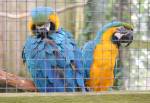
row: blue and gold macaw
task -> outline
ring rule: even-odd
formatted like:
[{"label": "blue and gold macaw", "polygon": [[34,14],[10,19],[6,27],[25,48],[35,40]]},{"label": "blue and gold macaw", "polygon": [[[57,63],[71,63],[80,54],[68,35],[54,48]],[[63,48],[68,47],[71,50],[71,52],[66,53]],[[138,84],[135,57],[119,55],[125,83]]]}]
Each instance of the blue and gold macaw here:
[{"label": "blue and gold macaw", "polygon": [[77,46],[74,40],[73,39],[72,34],[66,31],[62,28],[61,29],[59,19],[58,17],[54,10],[50,7],[38,7],[33,9],[32,10],[31,15],[31,19],[29,22],[29,28],[32,34],[32,35],[27,38],[22,54],[23,59],[26,64],[38,91],[43,92],[73,92],[77,90],[85,91],[84,82],[84,77],[83,64],[81,60],[80,61],[80,57],[82,57],[82,53],[80,49]]},{"label": "blue and gold macaw", "polygon": [[87,88],[92,91],[106,91],[111,87],[113,86],[114,80],[114,71],[116,59],[119,53],[119,47],[123,44],[128,44],[125,46],[127,46],[132,42],[133,38],[132,32],[133,30],[133,26],[127,23],[115,21],[112,22],[105,25],[98,31],[95,39],[86,43],[83,48],[82,54],[83,58],[84,65],[85,71],[85,78],[87,78],[86,83]]}]

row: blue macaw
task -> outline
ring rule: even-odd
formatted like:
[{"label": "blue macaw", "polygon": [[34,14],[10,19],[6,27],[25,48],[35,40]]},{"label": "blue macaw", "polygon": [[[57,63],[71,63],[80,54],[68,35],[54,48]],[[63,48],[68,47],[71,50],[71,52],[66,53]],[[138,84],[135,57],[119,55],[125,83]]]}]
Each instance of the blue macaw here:
[{"label": "blue macaw", "polygon": [[30,73],[36,87],[39,92],[74,92],[78,90],[83,91],[85,91],[84,80],[84,73],[82,60],[80,60],[80,57],[82,57],[82,53],[80,49],[77,46],[73,38],[72,34],[68,32],[62,28],[61,29],[59,19],[58,17],[54,10],[50,7],[37,7],[31,10],[31,19],[29,22],[29,28],[32,34],[32,35],[28,37],[24,46],[22,53],[22,57],[27,66],[28,70]]},{"label": "blue macaw", "polygon": [[132,32],[133,28],[133,26],[127,23],[116,21],[114,21],[105,25],[98,31],[95,39],[88,42],[84,45],[82,52],[83,59],[85,72],[86,84],[87,88],[92,91],[104,91],[108,90],[112,85],[113,87],[114,75],[115,63],[119,52],[119,48],[123,43],[127,43],[126,47],[127,46],[132,42],[133,38]]}]

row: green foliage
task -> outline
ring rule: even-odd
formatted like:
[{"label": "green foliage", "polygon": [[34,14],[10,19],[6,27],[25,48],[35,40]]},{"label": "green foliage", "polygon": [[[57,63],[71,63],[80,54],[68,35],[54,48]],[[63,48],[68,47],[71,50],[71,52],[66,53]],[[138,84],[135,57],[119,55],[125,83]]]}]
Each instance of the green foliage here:
[{"label": "green foliage", "polygon": [[85,40],[90,40],[91,38],[92,32],[91,34],[92,28],[92,23],[89,21],[92,21],[92,15],[93,17],[91,10],[92,12],[92,7],[91,9],[92,5],[91,0],[88,0],[88,2],[87,7],[86,5],[84,12],[85,10],[85,21],[86,21],[84,25],[85,25],[83,32],[83,34],[85,38]]}]

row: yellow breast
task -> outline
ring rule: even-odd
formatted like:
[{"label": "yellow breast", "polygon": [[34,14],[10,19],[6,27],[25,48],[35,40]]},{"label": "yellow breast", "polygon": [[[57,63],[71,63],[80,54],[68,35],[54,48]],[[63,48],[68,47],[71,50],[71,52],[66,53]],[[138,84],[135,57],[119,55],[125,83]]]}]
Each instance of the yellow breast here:
[{"label": "yellow breast", "polygon": [[94,90],[92,91],[104,91],[108,90],[109,87],[113,86],[114,76],[113,71],[114,73],[114,69],[116,58],[118,55],[118,47],[114,44],[112,43],[111,38],[113,34],[116,30],[116,27],[115,27],[108,29],[103,35],[103,36],[100,43],[98,44],[97,45],[94,51],[93,58],[93,62],[90,69],[90,78],[87,82],[87,86],[91,88],[92,89]]}]

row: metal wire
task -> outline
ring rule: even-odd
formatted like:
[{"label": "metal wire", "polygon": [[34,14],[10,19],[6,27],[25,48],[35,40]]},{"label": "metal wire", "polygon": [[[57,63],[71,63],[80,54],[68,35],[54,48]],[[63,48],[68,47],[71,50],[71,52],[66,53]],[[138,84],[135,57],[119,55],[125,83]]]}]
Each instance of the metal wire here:
[{"label": "metal wire", "polygon": [[[149,18],[150,15],[149,10],[150,5],[149,0],[143,0],[143,3],[139,0],[105,0],[49,0],[0,0],[0,22],[1,20],[0,27],[0,48],[1,46],[0,53],[0,68],[6,71],[20,76],[24,79],[28,79],[32,80],[29,71],[28,73],[27,68],[23,63],[21,57],[21,52],[26,39],[30,34],[27,25],[31,16],[27,14],[32,10],[32,8],[40,6],[52,6],[56,10],[64,9],[71,5],[75,5],[87,3],[84,5],[79,7],[75,7],[59,13],[61,24],[62,27],[74,34],[74,38],[76,38],[76,41],[79,47],[83,47],[84,43],[94,38],[97,30],[105,24],[111,21],[116,20],[120,20],[130,22],[134,25],[134,39],[132,44],[127,48],[119,48],[122,53],[118,59],[119,65],[117,62],[117,74],[115,77],[115,82],[113,86],[109,91],[128,90],[150,90],[150,41],[149,31],[150,27]],[[23,90],[18,90],[18,84],[14,87],[9,86],[7,81],[5,81],[4,85],[0,85],[0,92],[20,92]],[[20,17],[20,15],[24,15],[25,12],[26,16]],[[108,59],[103,58],[102,62]],[[122,7],[120,7],[120,3],[122,3]],[[58,78],[50,78],[53,79],[58,79]],[[122,9],[126,11],[118,10]],[[44,77],[39,79],[45,79]],[[78,12],[79,16],[76,15]],[[64,78],[59,78],[60,80]],[[73,77],[69,79],[74,79]],[[105,53],[105,50],[102,51]],[[120,14],[118,13],[123,12]]]}]

